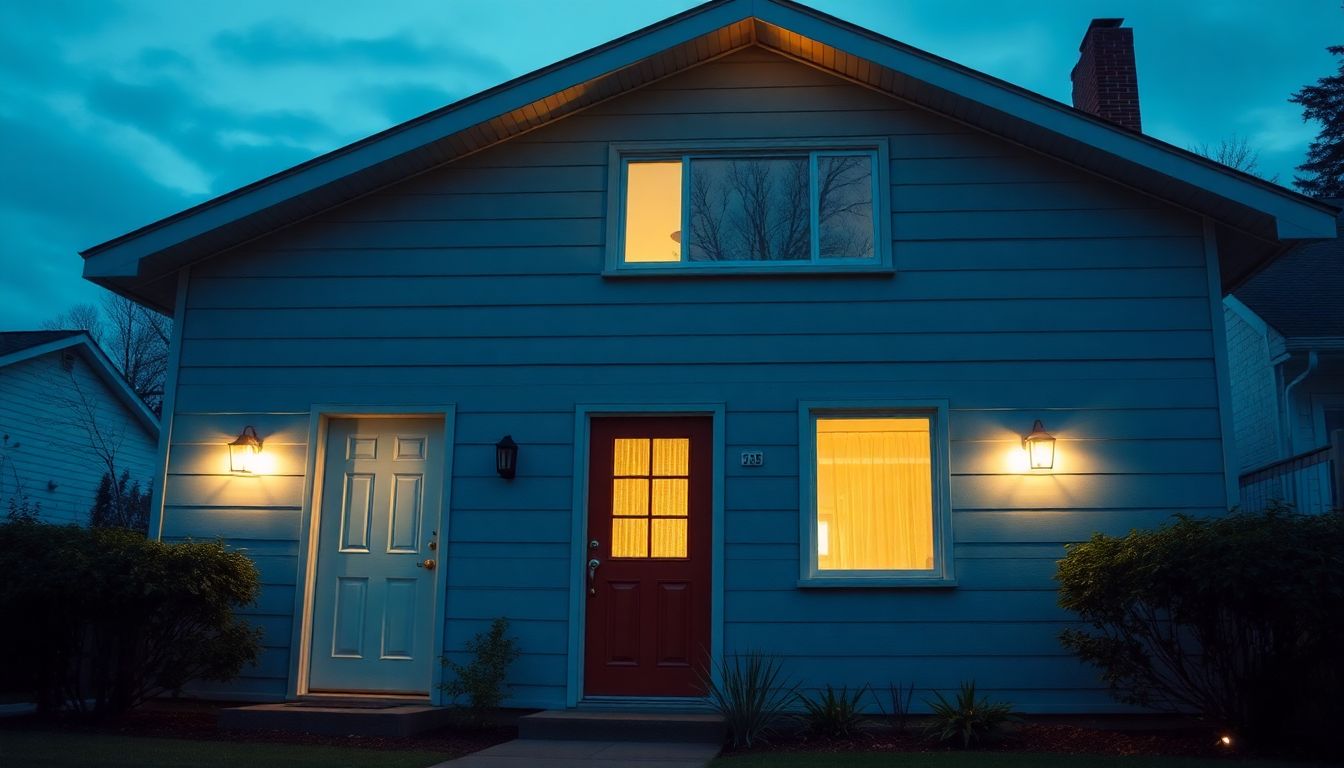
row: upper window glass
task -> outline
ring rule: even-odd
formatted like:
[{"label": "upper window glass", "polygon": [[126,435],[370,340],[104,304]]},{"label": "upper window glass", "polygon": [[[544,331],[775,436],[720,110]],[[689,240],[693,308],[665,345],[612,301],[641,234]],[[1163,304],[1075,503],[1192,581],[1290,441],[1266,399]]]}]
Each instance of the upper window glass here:
[{"label": "upper window glass", "polygon": [[624,159],[619,267],[748,265],[869,264],[879,260],[879,227],[875,212],[878,195],[878,154],[875,150],[818,151],[735,154],[684,154],[679,157]]}]

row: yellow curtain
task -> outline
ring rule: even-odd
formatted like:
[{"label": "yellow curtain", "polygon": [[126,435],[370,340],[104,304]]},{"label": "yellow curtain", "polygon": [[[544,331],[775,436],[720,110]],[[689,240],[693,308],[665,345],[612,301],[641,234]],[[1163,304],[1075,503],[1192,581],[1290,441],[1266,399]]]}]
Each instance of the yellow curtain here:
[{"label": "yellow curtain", "polygon": [[822,570],[925,570],[933,568],[933,528],[930,426],[928,418],[892,417],[888,418],[825,418],[816,420],[816,470],[818,567]]}]

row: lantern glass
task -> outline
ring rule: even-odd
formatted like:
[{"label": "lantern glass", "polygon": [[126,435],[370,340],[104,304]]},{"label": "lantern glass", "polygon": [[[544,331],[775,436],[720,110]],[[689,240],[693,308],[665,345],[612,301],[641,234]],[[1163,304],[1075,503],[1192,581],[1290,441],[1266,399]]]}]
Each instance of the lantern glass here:
[{"label": "lantern glass", "polygon": [[508,434],[496,444],[496,468],[499,475],[506,479],[512,479],[516,473],[518,446]]},{"label": "lantern glass", "polygon": [[1055,444],[1055,438],[1045,431],[1040,420],[1036,420],[1031,433],[1024,438],[1024,445],[1028,453],[1029,462],[1031,469],[1052,469],[1054,464]]},{"label": "lantern glass", "polygon": [[262,444],[253,427],[247,426],[238,438],[229,444],[230,468],[232,472],[251,473],[256,469],[256,459],[261,450]]}]

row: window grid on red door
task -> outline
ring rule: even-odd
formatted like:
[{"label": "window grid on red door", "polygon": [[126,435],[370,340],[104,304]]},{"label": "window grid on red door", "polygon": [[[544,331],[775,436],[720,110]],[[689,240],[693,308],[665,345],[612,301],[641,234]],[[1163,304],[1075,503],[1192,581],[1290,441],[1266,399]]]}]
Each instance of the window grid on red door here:
[{"label": "window grid on red door", "polygon": [[611,540],[611,557],[627,559],[685,559],[687,555],[689,473],[689,438],[614,438],[612,479]]}]

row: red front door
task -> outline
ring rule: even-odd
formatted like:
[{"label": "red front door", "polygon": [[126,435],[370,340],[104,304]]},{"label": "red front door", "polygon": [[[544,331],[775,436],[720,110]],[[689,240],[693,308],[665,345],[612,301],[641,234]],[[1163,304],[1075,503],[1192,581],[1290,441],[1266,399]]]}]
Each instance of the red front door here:
[{"label": "red front door", "polygon": [[586,695],[655,696],[703,696],[700,680],[707,665],[709,641],[712,516],[712,420],[706,417],[593,419],[589,460],[588,540],[584,544],[588,567],[584,689]]}]

